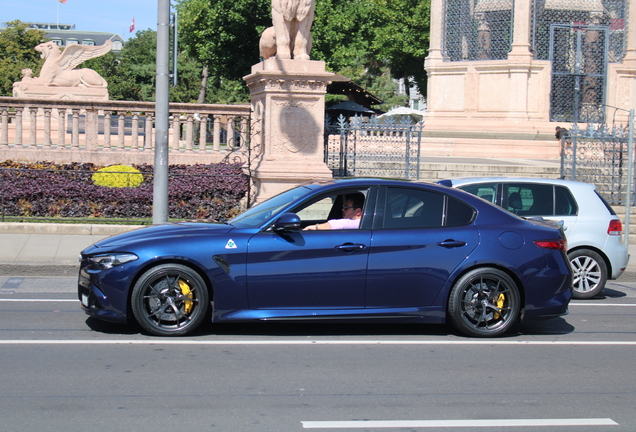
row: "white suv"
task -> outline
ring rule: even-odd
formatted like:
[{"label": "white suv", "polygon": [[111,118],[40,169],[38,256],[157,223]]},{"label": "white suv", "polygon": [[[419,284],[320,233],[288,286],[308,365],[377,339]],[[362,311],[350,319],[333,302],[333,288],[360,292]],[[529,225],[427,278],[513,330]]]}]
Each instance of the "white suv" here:
[{"label": "white suv", "polygon": [[481,177],[479,178],[461,178],[437,181],[439,184],[459,188],[489,201],[522,217],[539,216],[550,220],[563,221],[568,244],[568,253],[574,276],[573,280],[574,298],[582,299],[591,298],[600,293],[608,279],[616,279],[625,271],[629,258],[628,251],[622,243],[622,224],[612,208],[596,191],[596,187],[591,184],[565,180],[533,178]]}]

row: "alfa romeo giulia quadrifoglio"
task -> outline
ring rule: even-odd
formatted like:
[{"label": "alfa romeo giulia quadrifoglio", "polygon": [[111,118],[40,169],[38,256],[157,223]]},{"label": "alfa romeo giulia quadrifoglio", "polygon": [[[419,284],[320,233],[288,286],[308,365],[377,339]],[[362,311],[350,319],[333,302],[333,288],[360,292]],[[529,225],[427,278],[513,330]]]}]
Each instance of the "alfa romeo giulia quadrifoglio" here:
[{"label": "alfa romeo giulia quadrifoglio", "polygon": [[187,222],[154,225],[104,239],[81,251],[78,294],[83,310],[91,316],[117,323],[137,322],[146,333],[160,336],[183,335],[193,332],[207,318],[213,322],[302,321],[389,322],[450,324],[463,334],[478,337],[500,336],[522,321],[565,315],[572,295],[572,273],[566,253],[567,246],[563,231],[553,221],[527,220],[462,190],[434,184],[380,179],[346,179],[298,186],[263,202],[225,223]]}]

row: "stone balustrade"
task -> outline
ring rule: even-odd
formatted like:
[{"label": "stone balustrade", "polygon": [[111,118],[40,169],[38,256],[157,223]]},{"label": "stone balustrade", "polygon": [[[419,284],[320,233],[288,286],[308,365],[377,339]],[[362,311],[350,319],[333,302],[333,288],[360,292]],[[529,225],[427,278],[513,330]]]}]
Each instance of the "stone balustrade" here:
[{"label": "stone balustrade", "polygon": [[[33,161],[47,161],[59,163],[80,162],[92,162],[100,165],[142,163],[152,164],[154,160],[155,120],[155,104],[151,102],[107,101],[57,101],[0,97],[0,160]],[[250,130],[250,104],[223,105],[174,103],[169,106],[170,114],[168,140],[170,164],[216,163],[224,160],[239,161],[247,152]]]}]

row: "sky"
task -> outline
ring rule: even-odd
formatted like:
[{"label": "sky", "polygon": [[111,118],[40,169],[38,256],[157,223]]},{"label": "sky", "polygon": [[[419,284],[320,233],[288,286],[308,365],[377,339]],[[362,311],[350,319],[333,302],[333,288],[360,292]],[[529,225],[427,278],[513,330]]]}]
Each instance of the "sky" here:
[{"label": "sky", "polygon": [[[157,30],[158,0],[66,0],[65,5],[57,0],[0,0],[0,22],[12,21],[17,19],[24,22],[40,22],[66,24],[75,24],[75,29],[82,31],[96,31],[117,33],[125,39],[134,36],[135,32],[148,29]],[[133,17],[135,21],[135,30],[131,34],[129,31]]]}]

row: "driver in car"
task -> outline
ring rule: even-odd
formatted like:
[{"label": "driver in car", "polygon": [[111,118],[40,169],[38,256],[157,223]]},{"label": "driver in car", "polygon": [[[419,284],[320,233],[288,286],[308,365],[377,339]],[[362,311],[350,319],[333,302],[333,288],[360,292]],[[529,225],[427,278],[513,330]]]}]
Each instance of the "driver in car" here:
[{"label": "driver in car", "polygon": [[347,197],[345,200],[345,204],[342,210],[343,212],[343,219],[331,219],[324,223],[307,226],[304,230],[320,230],[343,229],[358,229],[362,214],[362,210],[364,203],[364,194],[355,194]]}]

